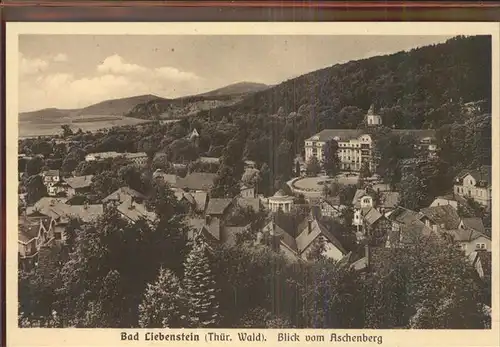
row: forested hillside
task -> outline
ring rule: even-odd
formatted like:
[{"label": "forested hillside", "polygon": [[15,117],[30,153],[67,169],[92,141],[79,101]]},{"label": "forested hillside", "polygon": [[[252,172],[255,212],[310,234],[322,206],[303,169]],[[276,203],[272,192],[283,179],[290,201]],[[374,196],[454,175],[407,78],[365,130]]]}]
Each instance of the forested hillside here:
[{"label": "forested hillside", "polygon": [[[434,45],[399,53],[340,64],[310,73],[287,81],[267,90],[255,93],[232,109],[244,113],[261,113],[274,114],[281,106],[286,114],[306,108],[317,116],[320,122],[325,122],[332,126],[349,126],[345,119],[338,119],[338,113],[345,107],[349,106],[367,110],[372,103],[380,110],[396,119],[391,119],[398,128],[425,128],[435,124],[425,115],[435,109],[441,108],[442,104],[483,100],[491,101],[491,84],[483,82],[491,79],[491,38],[487,36],[476,36],[472,37],[456,37],[443,44]],[[439,124],[452,123],[453,115],[441,114],[444,118],[439,119]]]}]

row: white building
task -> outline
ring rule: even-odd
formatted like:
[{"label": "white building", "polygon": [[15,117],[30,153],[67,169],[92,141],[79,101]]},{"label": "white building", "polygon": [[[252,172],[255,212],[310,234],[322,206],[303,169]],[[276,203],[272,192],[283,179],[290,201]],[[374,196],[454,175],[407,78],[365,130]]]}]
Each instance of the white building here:
[{"label": "white building", "polygon": [[283,190],[278,190],[273,196],[268,198],[268,208],[273,212],[277,212],[280,210],[283,212],[291,212],[294,202],[294,198],[293,196],[289,196],[284,193]]},{"label": "white building", "polygon": [[483,166],[475,170],[463,170],[460,174],[455,177],[454,193],[464,198],[470,198],[482,205],[488,208],[491,208],[492,187],[491,166]]},{"label": "white building", "polygon": [[[312,157],[316,157],[320,163],[324,160],[326,143],[332,140],[338,141],[338,154],[340,161],[340,169],[347,171],[360,171],[363,162],[368,162],[370,171],[374,172],[373,153],[374,141],[367,131],[362,129],[326,129],[305,140],[305,162],[309,162]],[[418,130],[392,129],[392,133],[402,135],[407,133],[415,136],[419,141],[418,147],[428,149],[431,156],[436,152],[437,148],[433,140],[436,131],[430,129],[426,130]],[[374,114],[373,105],[365,116],[365,122],[366,126],[378,126],[382,125],[382,116]]]},{"label": "white building", "polygon": [[367,160],[372,170],[372,139],[370,135],[366,134],[361,130],[345,129],[326,129],[313,136],[305,141],[305,161],[309,162],[312,157],[316,157],[320,163],[324,161],[324,147],[327,142],[331,140],[337,141],[338,145],[338,154],[341,164],[341,169],[349,171],[359,171],[363,162]]},{"label": "white building", "polygon": [[369,126],[377,126],[382,125],[382,118],[380,115],[376,115],[374,112],[374,105],[372,105],[368,111],[366,116],[365,117],[366,125]]}]

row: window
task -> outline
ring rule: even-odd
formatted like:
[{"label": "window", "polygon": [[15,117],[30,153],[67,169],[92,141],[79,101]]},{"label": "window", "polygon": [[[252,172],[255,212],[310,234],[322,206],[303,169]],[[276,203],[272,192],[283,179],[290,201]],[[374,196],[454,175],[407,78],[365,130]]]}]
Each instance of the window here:
[{"label": "window", "polygon": [[476,249],[486,249],[486,245],[483,243],[476,243]]}]

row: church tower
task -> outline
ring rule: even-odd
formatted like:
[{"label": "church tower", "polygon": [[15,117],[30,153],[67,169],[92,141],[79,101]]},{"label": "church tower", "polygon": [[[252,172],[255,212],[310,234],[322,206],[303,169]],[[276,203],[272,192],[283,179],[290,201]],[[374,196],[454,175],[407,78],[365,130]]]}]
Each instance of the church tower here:
[{"label": "church tower", "polygon": [[372,104],[367,113],[365,117],[365,122],[367,126],[378,126],[382,125],[382,118],[380,115],[376,115],[374,109],[374,105]]}]

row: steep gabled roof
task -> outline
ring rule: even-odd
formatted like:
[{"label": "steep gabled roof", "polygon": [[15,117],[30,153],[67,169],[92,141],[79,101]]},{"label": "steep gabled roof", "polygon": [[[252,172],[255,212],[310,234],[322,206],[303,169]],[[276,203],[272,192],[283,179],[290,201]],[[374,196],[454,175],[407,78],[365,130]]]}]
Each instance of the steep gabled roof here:
[{"label": "steep gabled roof", "polygon": [[361,214],[363,218],[369,225],[373,225],[375,223],[381,218],[383,217],[381,213],[377,210],[375,208],[369,207],[371,208],[365,208],[361,209]]},{"label": "steep gabled roof", "polygon": [[237,203],[240,207],[244,208],[251,207],[255,212],[259,211],[261,204],[261,200],[258,198],[238,198],[237,201]]},{"label": "steep gabled roof", "polygon": [[78,176],[67,178],[66,177],[65,181],[70,187],[74,189],[78,189],[90,187],[90,186],[92,182],[93,175],[88,175],[84,176]]},{"label": "steep gabled roof", "polygon": [[480,232],[470,229],[455,229],[453,230],[446,230],[445,232],[453,237],[455,241],[460,242],[470,242],[475,240],[479,238],[480,237],[484,237],[488,239],[492,239],[491,238],[484,234]]},{"label": "steep gabled roof", "polygon": [[464,218],[462,219],[463,225],[467,228],[474,230],[481,233],[485,233],[485,228],[482,219],[477,217],[472,217],[470,218]]},{"label": "steep gabled roof", "polygon": [[206,212],[207,215],[223,215],[227,209],[231,204],[233,201],[233,199],[225,198],[211,198],[209,201]]},{"label": "steep gabled roof", "polygon": [[116,208],[119,212],[130,220],[137,223],[141,218],[146,220],[152,222],[156,220],[156,213],[148,211],[144,205],[134,202],[128,199]]},{"label": "steep gabled roof", "polygon": [[311,221],[311,228],[310,232],[308,223],[307,225],[297,237],[296,240],[297,249],[300,254],[304,252],[318,237],[323,236],[338,249],[345,255],[346,252],[339,240],[329,231],[327,227],[317,220],[315,219]]},{"label": "steep gabled roof", "polygon": [[404,208],[404,207],[399,206],[393,211],[387,215],[387,218],[395,222],[403,224],[409,224],[416,220],[419,220],[422,216],[420,213],[415,211]]},{"label": "steep gabled roof", "polygon": [[139,192],[129,187],[125,186],[124,186],[115,191],[103,199],[102,202],[117,201],[121,202],[121,203],[125,201],[126,199],[131,197],[137,199],[145,199],[145,196]]},{"label": "steep gabled roof", "polygon": [[438,206],[423,208],[420,211],[421,213],[435,223],[442,227],[444,224],[444,229],[455,229],[459,226],[460,222],[460,218],[457,211],[453,206],[449,205],[441,205]]},{"label": "steep gabled roof", "polygon": [[209,173],[194,172],[189,174],[184,178],[179,179],[176,186],[183,189],[209,191],[212,188],[217,177],[217,174]]},{"label": "steep gabled roof", "polygon": [[386,191],[380,193],[381,197],[380,206],[386,208],[395,208],[398,206],[399,200],[400,195],[399,192]]},{"label": "steep gabled roof", "polygon": [[470,174],[475,180],[479,182],[479,181],[486,182],[486,183],[490,188],[492,184],[492,167],[490,166],[484,165],[476,169],[465,169],[460,172],[455,178],[460,180],[462,179],[466,176]]}]

